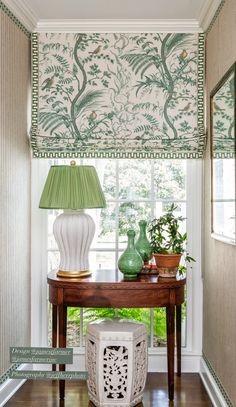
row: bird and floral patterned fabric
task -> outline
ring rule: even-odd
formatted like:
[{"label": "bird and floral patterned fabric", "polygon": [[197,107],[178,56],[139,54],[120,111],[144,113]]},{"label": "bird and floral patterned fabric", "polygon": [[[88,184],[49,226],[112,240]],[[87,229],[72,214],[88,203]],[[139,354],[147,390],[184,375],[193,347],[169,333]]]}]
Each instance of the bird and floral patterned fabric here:
[{"label": "bird and floral patterned fabric", "polygon": [[212,131],[212,158],[216,159],[223,158],[235,158],[235,92],[236,64],[234,64],[222,79],[220,83],[212,93],[211,98]]},{"label": "bird and floral patterned fabric", "polygon": [[148,33],[140,34],[109,33],[105,34],[99,33],[32,33],[33,76],[33,102],[31,136],[34,157],[65,157],[166,158],[200,158],[203,154],[205,143],[203,119],[203,75],[204,35],[189,33]]}]

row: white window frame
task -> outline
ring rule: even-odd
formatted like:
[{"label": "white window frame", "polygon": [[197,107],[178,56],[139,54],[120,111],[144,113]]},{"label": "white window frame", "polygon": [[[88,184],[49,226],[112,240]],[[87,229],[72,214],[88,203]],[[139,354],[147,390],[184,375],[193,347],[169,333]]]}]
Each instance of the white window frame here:
[{"label": "white window frame", "polygon": [[[202,169],[203,165],[202,160],[187,160],[187,172],[186,185],[187,194],[186,198],[187,202],[186,210],[187,220],[187,230],[192,230],[188,235],[188,250],[196,260],[192,268],[188,270],[187,279],[187,335],[186,345],[182,350],[182,372],[200,372],[200,360],[202,352],[202,287],[201,264],[201,248],[202,192]],[[40,197],[48,171],[48,164],[47,160],[32,159],[32,194],[31,217],[31,325],[31,346],[47,346],[48,313],[47,292],[47,212],[38,208]],[[167,371],[166,358],[166,348],[158,348],[149,348],[149,371]],[[83,367],[84,365],[83,355],[84,353],[84,348],[75,348],[75,352],[78,356]]]}]

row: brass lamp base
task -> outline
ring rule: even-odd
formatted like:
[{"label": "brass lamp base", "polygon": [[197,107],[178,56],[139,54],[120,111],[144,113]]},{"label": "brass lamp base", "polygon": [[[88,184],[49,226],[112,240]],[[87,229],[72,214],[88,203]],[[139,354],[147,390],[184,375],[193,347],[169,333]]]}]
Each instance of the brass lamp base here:
[{"label": "brass lamp base", "polygon": [[57,276],[59,277],[70,278],[79,278],[86,277],[92,274],[92,272],[88,270],[80,271],[64,271],[60,270],[57,272]]}]

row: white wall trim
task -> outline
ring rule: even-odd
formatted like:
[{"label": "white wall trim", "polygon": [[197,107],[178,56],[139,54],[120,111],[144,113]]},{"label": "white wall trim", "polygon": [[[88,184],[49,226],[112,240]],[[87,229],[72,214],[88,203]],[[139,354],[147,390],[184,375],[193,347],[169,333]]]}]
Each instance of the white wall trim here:
[{"label": "white wall trim", "polygon": [[186,213],[187,231],[191,231],[188,235],[188,241],[187,250],[196,261],[197,262],[191,264],[191,268],[188,269],[187,276],[187,337],[186,350],[189,352],[200,355],[202,351],[202,318],[203,296],[201,259],[202,251],[201,245],[202,229],[202,225],[199,219],[202,219],[202,168],[203,160],[187,160],[187,200],[188,204]]},{"label": "white wall trim", "polygon": [[[0,407],[3,407],[7,402],[17,391],[26,381],[26,379],[18,380],[20,379],[7,379],[4,383],[0,385]],[[26,370],[28,369],[30,365],[26,364],[22,364],[17,370]]]},{"label": "white wall trim", "polygon": [[21,380],[17,379],[8,379],[7,381],[3,383],[0,387],[0,407],[4,406],[7,402],[17,391],[25,382],[26,381],[25,379]]},{"label": "white wall trim", "polygon": [[24,1],[25,0],[3,0],[4,3],[7,7],[14,15],[24,26],[27,30],[32,31],[35,29],[38,19],[37,15],[35,13]]},{"label": "white wall trim", "polygon": [[[182,350],[181,371],[183,373],[199,373],[200,367],[200,363],[201,355],[197,354],[189,353],[185,353],[183,349]],[[166,373],[167,371],[167,357],[166,352],[162,354],[158,353],[152,353],[150,350],[148,360],[148,372],[159,372]],[[175,362],[175,366],[176,368],[176,364]]]},{"label": "white wall trim", "polygon": [[102,33],[113,32],[125,32],[129,33],[140,32],[202,32],[197,20],[193,19],[186,20],[176,19],[167,20],[161,19],[147,19],[115,20],[117,19],[109,20],[102,19],[96,20],[88,20],[84,19],[78,20],[56,20],[40,19],[37,23],[35,31],[40,32],[98,32]]},{"label": "white wall trim", "polygon": [[47,211],[39,209],[39,201],[48,171],[48,164],[47,160],[42,160],[32,159],[31,162],[31,186],[33,193],[31,199],[31,346],[48,346],[47,339],[48,304],[47,299],[47,218]]},{"label": "white wall trim", "polygon": [[216,382],[206,364],[203,358],[201,358],[200,363],[200,376],[202,380],[206,390],[212,402],[214,407],[228,407],[228,405],[225,400]]},{"label": "white wall trim", "polygon": [[[156,372],[167,373],[167,359],[166,348],[156,350],[150,349],[148,353],[148,372]],[[196,354],[188,352],[184,349],[182,349],[182,373],[199,373],[200,369],[200,365],[201,355],[196,353]],[[85,352],[84,348],[74,348],[73,364],[67,366],[67,370],[72,370],[85,371]]]},{"label": "white wall trim", "polygon": [[199,32],[206,31],[210,24],[222,0],[205,0],[201,8],[197,19],[148,19],[144,19],[102,20],[103,19],[95,20],[86,20],[60,19],[56,20],[52,19],[40,19],[38,13],[26,4],[25,0],[4,0],[4,3],[9,9],[29,31],[48,32],[122,32],[191,32]]},{"label": "white wall trim", "polygon": [[221,3],[221,0],[205,0],[200,11],[198,20],[199,22],[199,26],[203,29],[201,30],[206,31],[208,28],[217,11],[217,10]]}]

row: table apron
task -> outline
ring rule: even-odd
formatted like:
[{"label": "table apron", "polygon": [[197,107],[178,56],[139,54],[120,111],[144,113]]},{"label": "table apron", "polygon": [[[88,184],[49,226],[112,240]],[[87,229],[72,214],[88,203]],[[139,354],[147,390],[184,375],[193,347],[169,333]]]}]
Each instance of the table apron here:
[{"label": "table apron", "polygon": [[181,305],[184,301],[184,285],[174,289],[169,288],[149,289],[135,289],[129,290],[116,288],[116,290],[110,289],[88,288],[90,289],[66,288],[59,288],[51,286],[49,288],[49,300],[52,304],[57,305],[63,304],[65,306],[104,308],[145,308],[162,307],[170,305]]}]

